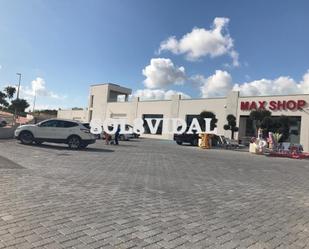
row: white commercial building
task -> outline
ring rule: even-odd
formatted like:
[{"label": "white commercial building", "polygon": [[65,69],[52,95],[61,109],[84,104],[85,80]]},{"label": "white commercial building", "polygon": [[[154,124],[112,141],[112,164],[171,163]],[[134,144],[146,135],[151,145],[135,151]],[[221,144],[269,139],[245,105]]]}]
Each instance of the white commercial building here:
[{"label": "white commercial building", "polygon": [[[217,98],[181,99],[181,95],[175,95],[169,100],[152,100],[142,101],[138,98],[133,98],[128,102],[128,98],[132,90],[115,84],[107,83],[94,85],[90,86],[90,92],[88,108],[85,110],[59,110],[58,117],[78,120],[88,122],[93,119],[104,120],[107,118],[126,118],[131,125],[134,119],[139,118],[181,118],[189,122],[204,110],[213,112],[218,120],[217,125],[218,133],[223,135],[230,136],[230,131],[223,130],[223,126],[227,123],[226,118],[228,114],[232,114],[236,117],[239,130],[236,134],[236,138],[240,139],[254,135],[252,128],[252,121],[248,118],[251,110],[262,108],[271,111],[273,116],[287,115],[293,120],[293,125],[290,129],[290,138],[292,143],[299,143],[303,145],[305,151],[309,151],[309,110],[308,106],[309,100],[309,94],[293,95],[267,96],[256,96],[244,97],[240,96],[238,92],[233,91],[229,93],[227,97]],[[168,139],[172,139],[172,134],[161,134],[160,129],[157,135],[145,134],[145,136],[150,137]]]}]

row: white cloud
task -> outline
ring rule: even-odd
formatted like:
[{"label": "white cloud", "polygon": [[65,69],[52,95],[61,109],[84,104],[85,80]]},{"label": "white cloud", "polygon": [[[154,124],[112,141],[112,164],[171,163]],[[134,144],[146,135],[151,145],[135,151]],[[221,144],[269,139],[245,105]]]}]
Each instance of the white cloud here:
[{"label": "white cloud", "polygon": [[195,85],[199,85],[202,97],[214,97],[225,96],[232,90],[239,91],[242,96],[284,95],[293,94],[309,94],[309,70],[304,74],[302,80],[299,82],[288,76],[281,76],[277,78],[273,79],[265,79],[255,80],[238,84],[234,84],[231,76],[227,71],[216,70],[215,74],[212,75],[207,78],[201,75],[196,75],[191,77],[192,81]]},{"label": "white cloud", "polygon": [[240,94],[244,96],[248,96],[271,95],[281,95],[294,94],[309,93],[309,70],[304,75],[302,81],[298,82],[292,78],[287,76],[281,76],[275,79],[264,79],[247,82],[240,84],[234,84],[233,90],[240,91]]},{"label": "white cloud", "polygon": [[21,93],[27,97],[39,96],[44,97],[49,97],[54,99],[58,99],[63,98],[63,97],[47,89],[46,86],[45,80],[43,78],[37,77],[36,79],[31,82],[31,87],[29,88],[30,87],[21,88]]},{"label": "white cloud", "polygon": [[190,99],[191,97],[191,96],[185,93],[179,91],[169,90],[165,92],[165,99],[171,99],[173,95],[181,95],[181,98],[184,99]]},{"label": "white cloud", "polygon": [[50,91],[46,88],[45,81],[43,78],[37,77],[36,79],[31,82],[32,88],[33,93],[37,95],[38,96],[43,96],[48,97],[55,98],[57,99],[61,97],[59,95],[54,93],[55,92]]},{"label": "white cloud", "polygon": [[200,84],[200,89],[202,97],[215,97],[226,96],[233,86],[232,82],[232,78],[230,74],[226,71],[216,70],[215,74],[210,76],[207,78],[201,75],[197,75],[192,77],[192,80]]},{"label": "white cloud", "polygon": [[235,68],[236,67],[240,66],[239,59],[239,53],[234,50],[233,49],[230,53],[230,55],[232,59],[232,64]]},{"label": "white cloud", "polygon": [[31,87],[22,85],[20,89],[20,94],[21,98],[23,98],[27,100],[30,105],[28,109],[28,111],[33,109],[34,97],[35,95],[36,97],[36,104],[35,108],[36,110],[45,109],[57,109],[64,104],[60,103],[67,97],[60,95],[59,95],[49,90],[46,86],[45,80],[41,77],[37,77],[37,78],[31,81]]},{"label": "white cloud", "polygon": [[163,89],[140,89],[133,93],[134,98],[135,97],[139,97],[141,101],[142,100],[166,100],[171,99],[173,95],[177,95],[175,94],[181,95],[181,98],[186,99],[191,98],[190,96],[182,92],[171,90],[166,91]]},{"label": "white cloud", "polygon": [[169,51],[175,54],[185,54],[186,58],[193,61],[201,58],[202,57],[208,56],[212,58],[224,55],[228,55],[232,58],[233,62],[233,66],[239,66],[239,61],[238,59],[239,55],[234,48],[234,42],[229,33],[227,28],[229,22],[229,18],[220,17],[216,17],[213,22],[213,26],[209,30],[202,28],[194,28],[191,32],[184,35],[181,39],[177,40],[175,36],[171,36],[160,44],[159,53],[163,51]]},{"label": "white cloud", "polygon": [[186,76],[184,67],[179,67],[175,66],[173,62],[169,59],[163,58],[154,58],[150,60],[150,65],[146,66],[142,71],[143,75],[147,78],[144,81],[145,86],[152,89],[155,88],[164,88],[168,86],[173,84],[180,85],[184,83],[186,79]]},{"label": "white cloud", "polygon": [[240,91],[241,96],[281,95],[308,93],[309,95],[309,70],[304,74],[302,80],[299,82],[288,76],[283,76],[273,79],[263,79],[249,81],[250,77],[247,76],[247,82],[234,84],[231,74],[223,70],[216,70],[214,74],[208,77],[201,75],[186,76],[184,67],[176,67],[170,59],[160,58],[151,59],[150,65],[146,66],[142,73],[147,77],[144,82],[147,89],[137,90],[134,95],[139,97],[142,99],[170,99],[173,94],[180,94],[185,98],[191,97],[184,93],[172,90],[166,91],[167,86],[183,83],[186,81],[191,84],[193,88],[199,88],[202,97],[222,97],[227,95],[231,90]]},{"label": "white cloud", "polygon": [[307,71],[303,76],[303,78],[301,82],[300,83],[300,88],[303,93],[309,93],[309,70],[307,70]]}]

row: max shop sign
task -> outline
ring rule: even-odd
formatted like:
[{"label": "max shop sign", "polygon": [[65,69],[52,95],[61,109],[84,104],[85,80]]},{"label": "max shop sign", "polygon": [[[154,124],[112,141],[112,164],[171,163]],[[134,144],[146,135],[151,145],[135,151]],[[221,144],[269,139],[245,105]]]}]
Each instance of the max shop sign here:
[{"label": "max shop sign", "polygon": [[299,110],[306,106],[306,101],[304,100],[286,100],[280,101],[282,100],[278,100],[276,101],[272,100],[268,102],[266,101],[242,101],[240,107],[240,109],[244,111],[247,110],[267,109],[274,111],[281,110]]}]

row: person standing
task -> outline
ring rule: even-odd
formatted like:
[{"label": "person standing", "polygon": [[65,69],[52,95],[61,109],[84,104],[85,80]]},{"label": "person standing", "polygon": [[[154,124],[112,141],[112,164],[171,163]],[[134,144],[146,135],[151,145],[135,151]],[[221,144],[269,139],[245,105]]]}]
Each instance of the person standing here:
[{"label": "person standing", "polygon": [[111,137],[105,130],[104,133],[103,138],[105,138],[105,144],[108,145],[109,145],[111,138]]},{"label": "person standing", "polygon": [[119,145],[119,141],[120,129],[120,125],[118,125],[117,128],[115,135],[115,145]]}]

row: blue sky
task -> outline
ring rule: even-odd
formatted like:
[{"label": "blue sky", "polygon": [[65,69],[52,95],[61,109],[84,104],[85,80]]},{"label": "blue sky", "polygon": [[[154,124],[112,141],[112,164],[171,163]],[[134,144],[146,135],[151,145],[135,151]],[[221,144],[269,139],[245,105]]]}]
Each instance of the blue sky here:
[{"label": "blue sky", "polygon": [[[109,1],[99,0],[63,0],[59,1],[45,0],[0,0],[0,86],[17,83],[16,71],[22,73],[23,94],[31,101],[33,92],[32,85],[37,86],[38,96],[38,107],[65,108],[77,106],[86,106],[90,83],[113,82],[132,88],[136,94],[146,97],[152,96],[157,97],[158,91],[164,98],[164,92],[171,90],[184,93],[192,97],[210,97],[224,95],[228,90],[236,88],[246,95],[271,94],[284,94],[296,91],[303,93],[309,91],[309,28],[308,1],[212,1],[178,0],[171,1],[113,0]],[[223,38],[232,40],[232,45],[223,45],[225,51],[217,53],[210,49],[220,49],[207,35],[215,26],[215,17],[226,21],[222,29]],[[186,42],[180,41],[184,36],[190,34],[195,27],[207,36],[196,36],[204,50],[193,59],[188,58],[188,54],[196,49],[190,39]],[[161,45],[174,35],[175,46],[159,50]],[[235,66],[231,57],[231,51],[237,52],[239,65]],[[158,67],[162,69],[162,62],[169,65],[166,71],[163,67],[164,77],[157,82],[163,71],[157,72]],[[165,77],[170,79],[170,73],[177,77],[166,83],[162,81]],[[150,74],[143,71],[148,65]]]}]

